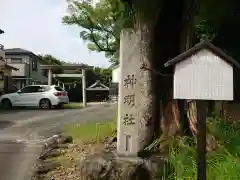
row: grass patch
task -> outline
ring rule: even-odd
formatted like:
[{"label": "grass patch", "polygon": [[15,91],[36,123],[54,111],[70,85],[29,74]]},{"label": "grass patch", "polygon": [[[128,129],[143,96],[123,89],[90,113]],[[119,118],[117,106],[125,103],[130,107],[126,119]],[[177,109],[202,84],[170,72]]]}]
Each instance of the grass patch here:
[{"label": "grass patch", "polygon": [[73,139],[79,139],[83,141],[88,141],[95,140],[99,142],[100,141],[106,138],[106,137],[114,135],[115,132],[116,134],[117,126],[117,112],[116,115],[114,119],[114,121],[108,121],[96,122],[96,121],[81,123],[82,124],[68,125],[65,128],[65,132],[73,137]]},{"label": "grass patch", "polygon": [[68,104],[66,104],[64,105],[64,109],[81,109],[83,107],[82,104],[83,103],[77,102],[72,102]]},{"label": "grass patch", "polygon": [[[207,180],[235,180],[240,179],[240,123],[236,123],[230,124],[225,123],[221,120],[217,119],[208,119],[208,133],[212,134],[216,139],[218,143],[218,147],[216,150],[207,153]],[[196,179],[197,177],[196,151],[196,147],[190,144],[182,139],[183,141],[182,146],[176,149],[172,149],[169,155],[169,159],[175,170],[175,173],[171,175],[175,180],[179,180]]]},{"label": "grass patch", "polygon": [[67,125],[65,129],[65,130],[67,134],[72,136],[75,139],[79,139],[82,141],[90,141],[95,140],[98,142],[105,139],[106,137],[111,136],[116,132],[116,125],[115,121],[110,121],[112,122],[106,121],[105,122],[97,123],[95,122],[78,124],[76,125]]}]

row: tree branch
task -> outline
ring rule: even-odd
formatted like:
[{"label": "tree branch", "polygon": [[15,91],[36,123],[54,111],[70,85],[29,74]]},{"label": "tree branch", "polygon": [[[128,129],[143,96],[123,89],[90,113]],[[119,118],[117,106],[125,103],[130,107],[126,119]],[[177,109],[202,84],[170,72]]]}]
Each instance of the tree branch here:
[{"label": "tree branch", "polygon": [[[108,47],[108,42],[107,43],[107,47],[105,48],[100,46],[98,42],[96,40],[94,35],[94,31],[92,27],[90,30],[89,28],[92,38],[93,41],[99,49],[101,51],[107,51],[111,53],[115,53],[116,51],[117,50],[110,49],[109,45]],[[91,23],[93,26],[93,23],[90,19],[89,17],[90,24]],[[108,39],[106,40],[108,41]]]},{"label": "tree branch", "polygon": [[116,51],[112,49],[111,50],[108,46],[108,42],[107,45],[107,47],[105,48],[100,46],[96,39],[95,40],[94,31],[92,28],[90,29],[89,30],[91,34],[92,40],[98,48],[100,51],[106,51],[111,53],[115,53]]},{"label": "tree branch", "polygon": [[[88,19],[91,24],[91,28],[89,29],[87,30],[89,30],[91,34],[92,40],[98,48],[100,51],[106,51],[111,53],[115,53],[117,51],[109,48],[111,47],[107,46],[107,48],[101,47],[95,38],[94,33],[94,25],[89,16],[87,16]],[[75,15],[72,15],[72,16],[75,22],[76,20],[77,24],[81,24]],[[101,30],[100,28],[99,30]]]},{"label": "tree branch", "polygon": [[[92,27],[97,30],[102,30],[110,34],[114,37],[115,37],[115,36],[114,32],[107,29],[103,27],[96,26]],[[89,22],[90,20],[92,24],[93,24],[91,20],[90,19],[89,17]]]}]

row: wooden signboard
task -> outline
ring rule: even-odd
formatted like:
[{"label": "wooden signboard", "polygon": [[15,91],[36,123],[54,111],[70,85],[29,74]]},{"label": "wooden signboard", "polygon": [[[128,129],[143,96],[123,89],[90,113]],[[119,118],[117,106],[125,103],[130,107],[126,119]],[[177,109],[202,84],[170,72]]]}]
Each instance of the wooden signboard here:
[{"label": "wooden signboard", "polygon": [[233,67],[240,67],[239,63],[209,42],[205,41],[200,43],[166,63],[165,62],[165,67],[174,66],[174,99],[181,99],[196,100],[197,108],[197,148],[198,180],[206,180],[206,103],[205,105],[206,100],[224,100],[229,101],[233,100]]}]

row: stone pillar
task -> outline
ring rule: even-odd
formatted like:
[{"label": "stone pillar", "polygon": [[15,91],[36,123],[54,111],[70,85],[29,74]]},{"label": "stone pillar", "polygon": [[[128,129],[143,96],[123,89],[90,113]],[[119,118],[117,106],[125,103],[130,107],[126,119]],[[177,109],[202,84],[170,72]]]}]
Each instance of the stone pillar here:
[{"label": "stone pillar", "polygon": [[86,107],[87,106],[86,93],[86,70],[84,69],[82,69],[82,93],[83,107]]},{"label": "stone pillar", "polygon": [[52,85],[52,69],[48,69],[48,85]]},{"label": "stone pillar", "polygon": [[141,32],[136,32],[130,29],[124,29],[121,34],[120,43],[120,72],[119,89],[118,112],[117,139],[117,151],[118,155],[123,156],[138,156],[139,154],[151,140],[153,132],[152,114],[151,110],[152,106],[151,90],[150,83],[150,72],[142,69],[143,63],[148,60],[144,52],[143,44],[141,44],[142,40]]}]

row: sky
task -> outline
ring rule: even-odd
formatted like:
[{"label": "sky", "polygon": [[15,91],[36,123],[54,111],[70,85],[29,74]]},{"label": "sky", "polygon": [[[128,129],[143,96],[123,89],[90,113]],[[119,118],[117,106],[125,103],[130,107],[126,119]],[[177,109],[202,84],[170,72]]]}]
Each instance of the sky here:
[{"label": "sky", "polygon": [[81,40],[79,34],[81,28],[76,26],[67,26],[62,23],[61,19],[66,12],[67,8],[66,0],[0,0],[0,29],[5,30],[4,34],[0,36],[0,44],[3,44],[5,48],[22,48],[31,51],[36,54],[50,54],[62,60],[77,63],[84,63],[92,66],[107,67],[110,65],[103,53],[91,52],[87,49],[86,43]]}]

